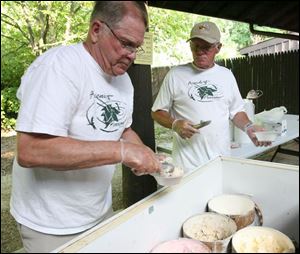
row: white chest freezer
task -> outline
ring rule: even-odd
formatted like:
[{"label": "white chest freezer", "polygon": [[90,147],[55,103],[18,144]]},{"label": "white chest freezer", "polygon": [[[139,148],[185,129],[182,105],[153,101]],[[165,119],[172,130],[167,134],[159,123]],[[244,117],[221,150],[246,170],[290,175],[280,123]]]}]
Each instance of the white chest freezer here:
[{"label": "white chest freezer", "polygon": [[100,224],[82,234],[54,251],[62,253],[145,253],[149,252],[153,247],[161,242],[181,237],[181,228],[184,221],[192,215],[206,211],[206,207],[208,200],[217,195],[225,193],[241,193],[251,195],[253,200],[258,204],[262,212],[264,220],[263,226],[271,227],[280,231],[299,243],[299,167],[297,166],[260,161],[245,159],[237,159],[226,157],[218,157],[185,176],[180,184],[160,189],[154,193]]}]

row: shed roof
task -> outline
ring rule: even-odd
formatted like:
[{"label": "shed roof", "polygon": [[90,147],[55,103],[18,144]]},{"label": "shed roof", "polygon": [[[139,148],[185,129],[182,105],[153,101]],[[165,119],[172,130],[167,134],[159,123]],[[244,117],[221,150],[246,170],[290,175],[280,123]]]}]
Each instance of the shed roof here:
[{"label": "shed roof", "polygon": [[247,23],[255,25],[276,28],[293,32],[299,32],[299,1],[148,1],[149,6],[174,10],[179,11],[214,17]]}]

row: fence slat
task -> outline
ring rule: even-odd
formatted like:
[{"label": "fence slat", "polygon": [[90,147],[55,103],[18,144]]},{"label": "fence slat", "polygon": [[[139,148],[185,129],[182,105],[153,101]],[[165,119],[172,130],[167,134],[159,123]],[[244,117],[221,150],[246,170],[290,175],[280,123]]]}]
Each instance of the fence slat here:
[{"label": "fence slat", "polygon": [[266,55],[245,57],[233,59],[228,59],[225,61],[216,63],[231,69],[237,80],[241,94],[245,98],[249,90],[254,89],[258,89],[263,91],[265,94],[254,102],[256,107],[256,113],[276,107],[281,106],[285,106],[290,114],[299,114],[299,65],[299,50]]}]

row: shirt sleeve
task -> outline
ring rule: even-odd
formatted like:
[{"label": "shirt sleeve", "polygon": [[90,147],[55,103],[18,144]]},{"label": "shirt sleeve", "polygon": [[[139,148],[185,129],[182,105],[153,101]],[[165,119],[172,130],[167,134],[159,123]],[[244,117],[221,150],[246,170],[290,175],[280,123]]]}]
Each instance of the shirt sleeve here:
[{"label": "shirt sleeve", "polygon": [[21,104],[17,122],[16,129],[18,131],[41,133],[60,136],[67,136],[69,127],[78,102],[79,89],[74,82],[76,79],[76,72],[67,74],[73,77],[69,78],[60,68],[53,64],[51,65],[42,64],[42,65],[32,67],[22,79],[21,85],[17,93],[17,96],[20,100]]},{"label": "shirt sleeve", "polygon": [[129,104],[127,118],[125,125],[125,128],[127,128],[131,127],[133,120],[132,115],[133,117],[133,113],[134,107],[133,109],[134,99],[134,91],[133,87],[132,82],[127,73],[126,74],[126,83],[129,83],[130,85],[129,87],[128,85],[128,90],[127,101]]},{"label": "shirt sleeve", "polygon": [[173,72],[169,71],[164,79],[154,103],[151,110],[154,112],[158,110],[163,110],[169,112],[172,106],[173,100],[173,83],[174,85],[172,73]]},{"label": "shirt sleeve", "polygon": [[232,120],[237,113],[243,111],[245,112],[244,103],[244,102],[241,95],[235,78],[231,71],[230,72],[232,76],[232,94],[231,101],[229,109],[229,116],[231,120]]}]

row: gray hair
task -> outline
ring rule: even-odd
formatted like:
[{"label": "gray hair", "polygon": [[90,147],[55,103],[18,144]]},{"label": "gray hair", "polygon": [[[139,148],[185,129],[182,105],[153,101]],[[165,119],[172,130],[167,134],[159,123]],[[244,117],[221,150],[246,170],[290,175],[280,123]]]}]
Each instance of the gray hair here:
[{"label": "gray hair", "polygon": [[91,15],[91,21],[98,18],[104,21],[110,25],[110,26],[114,27],[114,25],[121,21],[124,16],[125,16],[129,9],[128,3],[132,4],[140,11],[141,17],[142,18],[146,28],[148,28],[148,15],[146,7],[144,1],[95,1],[95,3],[93,11]]}]

